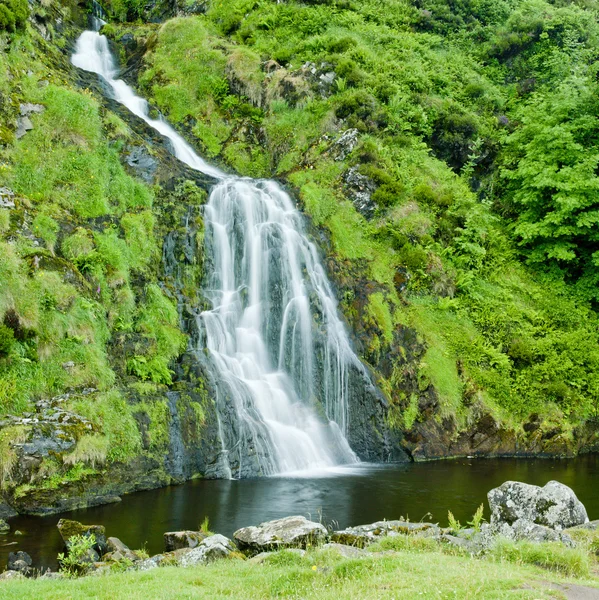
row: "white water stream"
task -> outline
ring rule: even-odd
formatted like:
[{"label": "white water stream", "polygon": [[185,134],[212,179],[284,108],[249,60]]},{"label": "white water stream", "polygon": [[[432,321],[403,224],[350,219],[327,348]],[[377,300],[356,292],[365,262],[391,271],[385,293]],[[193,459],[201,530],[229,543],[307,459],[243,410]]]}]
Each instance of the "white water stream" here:
[{"label": "white water stream", "polygon": [[118,70],[105,37],[94,31],[85,31],[78,40],[72,62],[76,67],[98,74],[108,86],[115,99],[169,140],[177,158],[194,169],[218,179],[205,208],[205,253],[209,271],[202,291],[213,307],[198,316],[202,338],[198,352],[208,349],[210,368],[216,388],[221,449],[220,458],[223,474],[234,477],[256,474],[271,475],[321,469],[358,461],[347,442],[349,368],[363,368],[352,349],[345,329],[337,313],[337,303],[313,245],[305,234],[301,217],[286,192],[274,182],[229,176],[202,160],[176,131],[165,120],[149,118],[148,104],[118,77]]}]

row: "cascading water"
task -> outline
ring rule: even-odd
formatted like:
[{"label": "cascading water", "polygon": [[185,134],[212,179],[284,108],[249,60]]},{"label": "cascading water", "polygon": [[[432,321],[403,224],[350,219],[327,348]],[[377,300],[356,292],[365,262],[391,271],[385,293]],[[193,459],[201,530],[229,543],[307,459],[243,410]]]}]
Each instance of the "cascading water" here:
[{"label": "cascading water", "polygon": [[123,81],[116,78],[118,72],[105,37],[94,31],[86,31],[79,38],[72,61],[75,66],[100,75],[116,100],[171,141],[175,156],[194,169],[217,178],[204,212],[207,268],[203,292],[213,307],[197,316],[201,335],[197,355],[199,360],[207,361],[215,389],[220,443],[220,470],[227,476],[268,475],[316,469],[358,462],[346,439],[348,427],[348,390],[350,369],[366,372],[351,348],[346,331],[337,313],[337,305],[314,246],[305,235],[301,217],[289,197],[276,183],[229,176],[202,160],[174,129],[163,120],[149,118],[147,102],[141,98]]}]

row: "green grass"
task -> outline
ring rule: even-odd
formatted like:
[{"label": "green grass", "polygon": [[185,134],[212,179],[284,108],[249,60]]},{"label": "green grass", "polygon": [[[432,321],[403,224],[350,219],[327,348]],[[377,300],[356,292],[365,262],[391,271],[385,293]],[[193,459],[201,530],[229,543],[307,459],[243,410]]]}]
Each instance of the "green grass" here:
[{"label": "green grass", "polygon": [[331,599],[346,598],[399,598],[514,599],[535,599],[556,597],[546,586],[549,581],[565,581],[556,575],[538,568],[504,562],[482,561],[466,557],[445,555],[438,552],[399,552],[386,556],[355,559],[342,559],[329,552],[315,551],[302,558],[287,552],[277,553],[261,566],[238,560],[224,560],[208,566],[186,569],[166,567],[147,572],[113,574],[76,580],[8,582],[2,584],[2,598],[24,600],[42,597],[50,600],[86,597],[101,598],[208,598],[212,599],[305,598]]}]

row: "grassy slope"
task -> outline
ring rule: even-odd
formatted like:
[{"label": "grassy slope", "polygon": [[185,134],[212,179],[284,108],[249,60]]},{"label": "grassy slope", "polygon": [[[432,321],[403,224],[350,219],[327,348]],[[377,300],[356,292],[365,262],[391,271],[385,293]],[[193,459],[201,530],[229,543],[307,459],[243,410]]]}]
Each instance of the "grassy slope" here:
[{"label": "grassy slope", "polygon": [[345,559],[325,551],[311,551],[303,558],[284,552],[275,554],[262,566],[236,560],[221,561],[205,567],[187,568],[164,567],[148,572],[126,573],[64,581],[40,580],[0,583],[0,597],[7,600],[14,598],[24,600],[42,597],[49,600],[86,597],[99,599],[118,598],[142,599],[147,598],[223,598],[250,599],[279,597],[331,599],[344,598],[390,598],[523,599],[554,598],[560,594],[547,589],[550,582],[557,583],[573,582],[599,588],[598,581],[580,572],[570,557],[563,565],[575,565],[570,577],[525,564],[527,560],[506,556],[483,560],[422,549],[402,550],[389,556]]},{"label": "grassy slope", "polygon": [[[68,457],[47,459],[39,474],[16,492],[25,495],[33,489],[57,489],[65,482],[77,481],[101,472],[104,465],[128,461],[142,452],[142,439],[133,413],[148,413],[150,448],[161,460],[167,446],[170,414],[165,398],[152,397],[171,381],[170,362],[184,349],[186,337],[180,331],[175,305],[158,284],[162,239],[157,230],[155,190],[126,174],[118,157],[125,143],[136,141],[126,124],[113,114],[104,110],[91,94],[78,89],[68,74],[68,56],[61,50],[66,40],[48,27],[53,40],[47,43],[29,23],[24,30],[11,35],[0,32],[0,88],[3,144],[0,148],[0,184],[15,191],[16,209],[0,209],[0,416],[31,411],[33,401],[70,391],[75,395],[63,406],[90,419],[94,432],[81,431],[79,444]],[[0,431],[0,490],[14,490],[13,471],[16,458],[10,443],[23,440],[29,427],[14,427]],[[44,113],[30,116],[35,128],[17,141],[12,126],[24,101],[44,105]],[[68,10],[58,3],[34,4],[41,18],[68,17]],[[136,405],[124,398],[129,395],[144,397],[148,400]],[[83,388],[93,388],[96,393],[77,395]]]},{"label": "grassy slope", "polygon": [[[174,121],[194,133],[204,154],[217,158],[244,174],[282,177],[297,188],[305,211],[331,238],[331,253],[340,269],[375,282],[365,306],[357,304],[351,289],[339,300],[350,321],[368,330],[364,358],[374,365],[388,353],[399,357],[381,384],[399,411],[394,422],[408,427],[419,417],[417,397],[406,392],[408,379],[417,380],[416,395],[433,383],[441,400],[441,410],[467,424],[470,408],[491,411],[516,425],[537,412],[547,429],[565,424],[566,438],[570,427],[597,415],[598,354],[597,315],[573,288],[554,276],[522,265],[505,223],[491,209],[494,171],[485,170],[481,143],[490,153],[503,137],[499,115],[520,99],[517,84],[499,85],[509,74],[509,64],[483,66],[476,40],[451,36],[441,37],[414,29],[420,13],[404,0],[308,3],[237,0],[211,3],[207,16],[172,19],[150,36],[150,47],[140,79],[141,90]],[[376,182],[378,210],[370,222],[363,218],[345,197],[342,176],[354,164]],[[403,363],[395,333],[405,326],[415,329],[429,349],[416,365]],[[337,73],[330,97],[322,98],[298,70],[307,60]],[[360,145],[344,160],[334,160],[328,151],[330,140],[351,126],[360,130]],[[396,275],[406,270],[411,275],[407,292],[398,292]],[[469,188],[471,179],[483,185],[482,203]],[[265,74],[264,65],[275,59],[284,68]],[[499,33],[502,23],[497,21],[484,34]]]}]

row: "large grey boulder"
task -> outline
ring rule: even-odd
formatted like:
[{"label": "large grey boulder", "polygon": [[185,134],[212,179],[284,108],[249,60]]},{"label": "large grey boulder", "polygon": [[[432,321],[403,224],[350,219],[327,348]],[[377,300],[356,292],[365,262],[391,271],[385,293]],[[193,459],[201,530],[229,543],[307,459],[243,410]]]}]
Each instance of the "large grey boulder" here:
[{"label": "large grey boulder", "polygon": [[215,534],[205,539],[195,548],[185,554],[179,561],[179,565],[183,567],[194,566],[200,564],[205,564],[220,559],[229,558],[232,553],[237,551],[237,549],[231,540],[220,534]]},{"label": "large grey boulder", "polygon": [[258,526],[251,526],[237,530],[234,534],[234,538],[240,549],[252,552],[261,552],[272,549],[297,547],[304,548],[309,545],[324,541],[327,535],[327,530],[321,524],[310,521],[302,516],[292,516],[263,523]]},{"label": "large grey boulder", "polygon": [[491,524],[498,527],[505,523],[511,526],[519,519],[556,530],[560,530],[589,522],[585,507],[577,498],[572,489],[556,481],[551,481],[542,488],[524,483],[511,481],[507,481],[499,487],[491,490],[488,494],[488,499],[491,511]]}]

